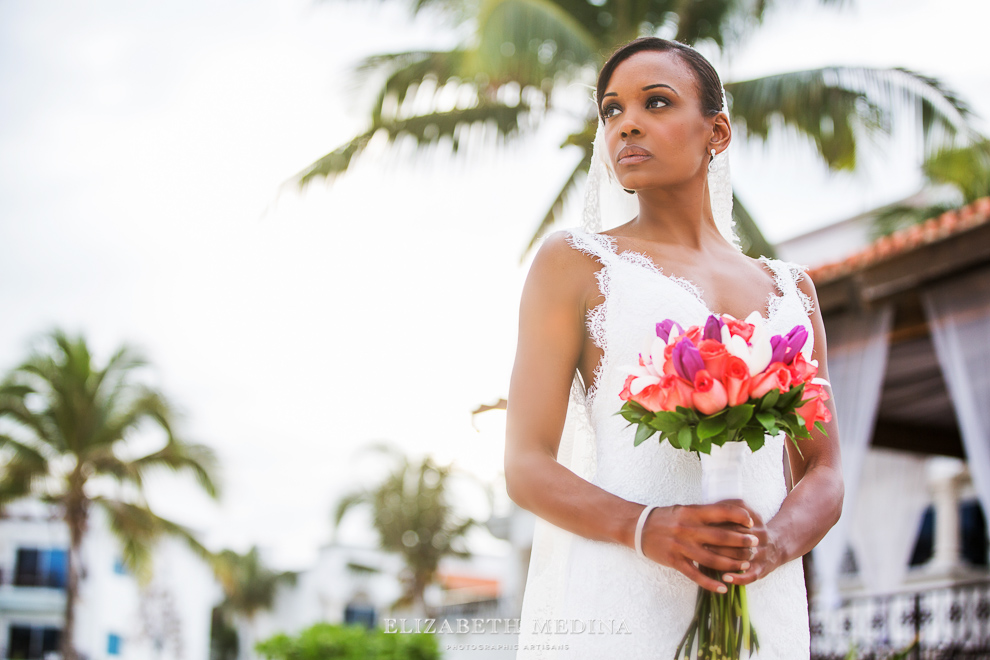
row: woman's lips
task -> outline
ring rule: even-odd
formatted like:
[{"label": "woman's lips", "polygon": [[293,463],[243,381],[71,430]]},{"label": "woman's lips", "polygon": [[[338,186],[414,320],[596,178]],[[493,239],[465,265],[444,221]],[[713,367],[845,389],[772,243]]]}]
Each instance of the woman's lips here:
[{"label": "woman's lips", "polygon": [[619,152],[617,159],[617,164],[633,164],[642,162],[652,157],[652,154],[646,150],[638,146],[628,145]]}]

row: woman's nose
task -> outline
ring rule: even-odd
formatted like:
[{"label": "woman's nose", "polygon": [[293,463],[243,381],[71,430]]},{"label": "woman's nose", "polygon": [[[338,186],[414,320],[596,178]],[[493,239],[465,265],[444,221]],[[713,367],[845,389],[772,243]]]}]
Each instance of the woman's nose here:
[{"label": "woman's nose", "polygon": [[620,128],[620,134],[622,138],[627,138],[631,135],[641,135],[641,130],[635,123],[627,121]]}]

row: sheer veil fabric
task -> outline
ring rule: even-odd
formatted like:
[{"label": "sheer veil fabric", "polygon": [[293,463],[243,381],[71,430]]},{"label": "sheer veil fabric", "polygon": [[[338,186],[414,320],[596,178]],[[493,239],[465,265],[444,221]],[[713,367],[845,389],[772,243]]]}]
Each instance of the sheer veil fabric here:
[{"label": "sheer veil fabric", "polygon": [[[538,634],[537,629],[556,619],[556,613],[561,611],[566,587],[565,567],[569,564],[574,535],[537,517],[525,592],[522,605],[518,659],[575,658],[565,650],[556,649],[546,643],[548,636]],[[586,184],[582,230],[587,233],[596,233],[621,225],[638,214],[638,196],[624,192],[612,168],[605,143],[603,121],[599,119],[588,178]],[[585,480],[593,481],[596,471],[596,440],[587,405],[588,386],[576,371],[571,389],[565,423],[557,455],[557,461]],[[708,175],[710,202],[716,226],[729,243],[741,250],[732,215],[732,190],[729,171],[728,148],[715,156]],[[723,89],[723,111],[728,113]]]}]

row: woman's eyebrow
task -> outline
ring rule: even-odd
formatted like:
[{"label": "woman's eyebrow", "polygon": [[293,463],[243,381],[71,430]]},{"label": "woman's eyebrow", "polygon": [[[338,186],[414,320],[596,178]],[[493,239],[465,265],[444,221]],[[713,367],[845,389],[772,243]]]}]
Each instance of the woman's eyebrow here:
[{"label": "woman's eyebrow", "polygon": [[[669,85],[662,83],[657,83],[655,84],[648,85],[642,88],[642,91],[649,91],[647,90],[663,87],[669,89],[674,93],[679,95],[674,88]],[[617,92],[608,92],[603,95],[603,99],[609,96],[618,96]]]}]

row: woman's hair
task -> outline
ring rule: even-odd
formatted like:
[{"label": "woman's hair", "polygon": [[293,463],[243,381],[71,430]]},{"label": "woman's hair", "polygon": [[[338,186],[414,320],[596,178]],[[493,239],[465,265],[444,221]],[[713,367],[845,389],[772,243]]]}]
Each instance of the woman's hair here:
[{"label": "woman's hair", "polygon": [[655,37],[642,37],[629,42],[615,50],[600,70],[597,82],[597,98],[599,116],[603,117],[601,101],[614,70],[622,62],[636,53],[649,50],[662,52],[673,51],[692,68],[698,83],[699,96],[702,110],[705,116],[711,117],[722,111],[722,87],[719,76],[709,61],[693,48],[679,42]]}]

